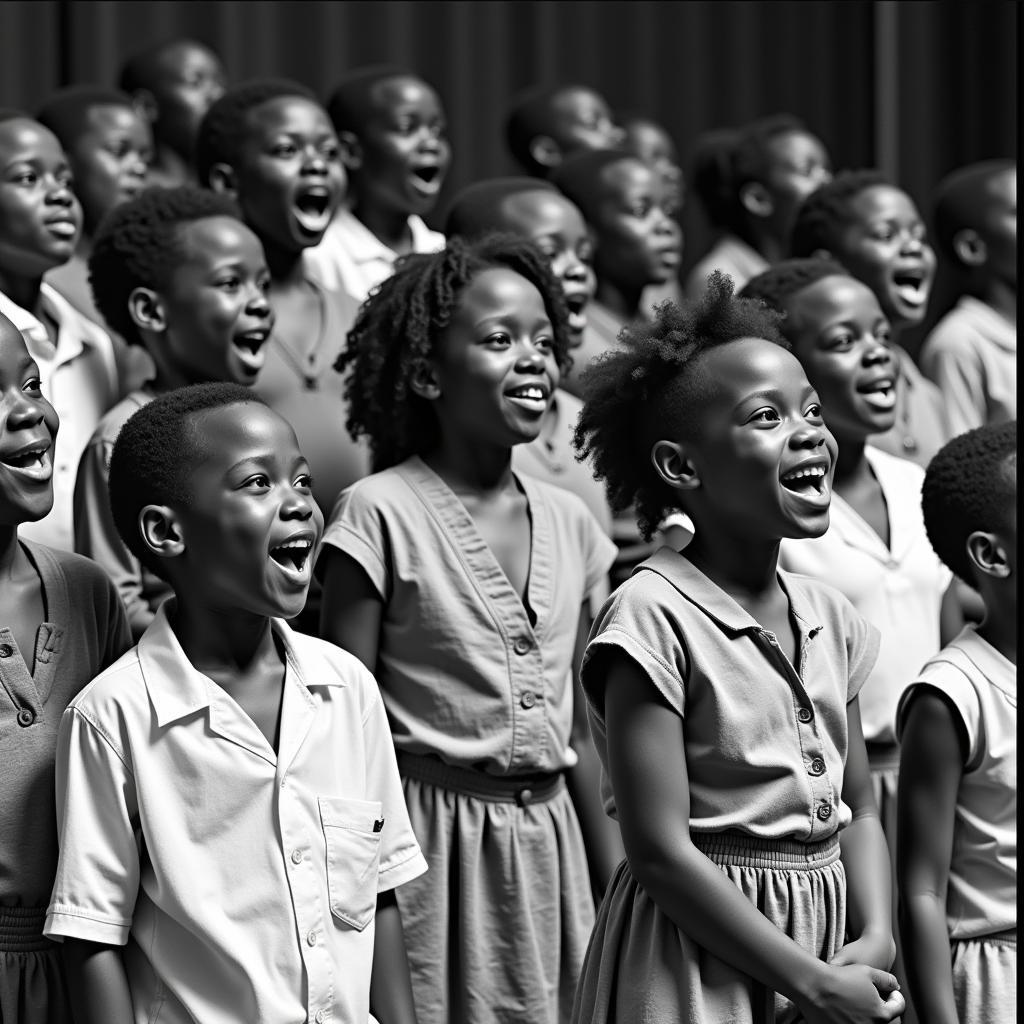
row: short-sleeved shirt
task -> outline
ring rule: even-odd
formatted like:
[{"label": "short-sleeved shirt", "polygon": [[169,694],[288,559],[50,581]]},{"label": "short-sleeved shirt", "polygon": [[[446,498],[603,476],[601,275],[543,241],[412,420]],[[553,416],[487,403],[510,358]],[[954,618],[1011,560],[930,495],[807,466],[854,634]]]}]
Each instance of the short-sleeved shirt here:
[{"label": "short-sleeved shirt", "polygon": [[[398,254],[382,242],[348,209],[342,208],[337,211],[319,244],[305,253],[306,264],[310,271],[326,288],[343,290],[359,303],[365,301],[372,289],[392,275]],[[421,218],[412,214],[407,221],[411,236],[411,252],[420,253],[438,252],[445,247],[445,235],[428,228]]]},{"label": "short-sleeved shirt", "polygon": [[57,345],[51,342],[45,326],[33,315],[0,292],[0,312],[7,316],[24,336],[28,350],[40,369],[43,394],[58,413],[60,425],[52,454],[54,503],[50,513],[39,521],[22,525],[19,529],[20,536],[69,552],[74,550],[72,511],[74,483],[81,454],[103,414],[120,399],[119,375],[112,340],[102,328],[88,320],[47,283],[40,287],[40,305],[57,326]]},{"label": "short-sleeved shirt", "polygon": [[898,711],[901,733],[912,693],[923,687],[934,687],[950,699],[963,724],[968,742],[967,758],[956,799],[953,844],[947,892],[947,922],[951,938],[968,939],[1016,928],[1017,921],[1017,693],[1016,666],[978,634],[972,624],[924,667],[904,694]]},{"label": "short-sleeved shirt", "polygon": [[940,650],[940,604],[953,576],[936,555],[928,539],[921,509],[921,487],[925,473],[915,464],[868,446],[864,453],[885,497],[890,527],[890,545],[840,496],[833,492],[828,530],[822,537],[781,541],[780,564],[786,569],[826,581],[838,588],[882,635],[878,658],[861,694],[860,705],[864,736],[869,742],[895,743],[895,712],[901,693],[916,677],[919,667]]},{"label": "short-sleeved shirt", "polygon": [[700,300],[707,288],[707,278],[714,270],[720,270],[733,280],[735,292],[739,291],[749,280],[768,269],[769,263],[762,255],[733,233],[725,233],[715,243],[709,252],[694,265],[687,276],[683,289],[685,299],[690,302]]},{"label": "short-sleeved shirt", "polygon": [[396,747],[410,753],[435,755],[452,765],[506,775],[559,771],[576,763],[570,744],[573,700],[572,663],[583,601],[610,566],[615,548],[577,496],[525,475],[516,477],[528,501],[532,533],[526,608],[456,494],[417,456],[367,478],[343,493],[332,514],[322,541],[346,553],[361,566],[384,603],[376,675],[387,708]]},{"label": "short-sleeved shirt", "polygon": [[286,661],[277,753],[228,693],[191,665],[168,622],[173,601],[163,605],[137,646],[88,686],[70,705],[61,724],[57,763],[57,803],[61,853],[44,933],[127,947],[123,955],[137,1022],[151,1024],[311,1021],[321,1019],[354,1024],[367,1022],[376,896],[421,874],[427,868],[410,827],[385,714],[373,678],[354,657],[325,642],[293,632],[280,620],[271,624]]},{"label": "short-sleeved shirt", "polygon": [[169,584],[144,567],[125,545],[116,527],[110,507],[108,487],[110,455],[119,432],[130,417],[155,397],[152,391],[140,390],[128,395],[104,415],[83,452],[79,465],[74,492],[74,534],[76,551],[96,561],[112,579],[124,605],[133,636],[139,637],[152,620],[157,606],[172,594]]},{"label": "short-sleeved shirt", "polygon": [[1016,327],[999,312],[973,296],[963,296],[956,305],[935,327],[923,344],[919,360],[923,371],[939,388],[944,398],[951,436],[982,426],[1016,420],[1016,352],[1017,344]]},{"label": "short-sleeved shirt", "polygon": [[94,677],[121,656],[131,643],[122,606],[110,581],[101,570],[86,558],[25,541],[20,541],[40,578],[46,618],[37,628],[34,653],[20,651],[12,630],[0,620],[0,866],[0,906],[46,907],[57,864],[57,839],[54,791],[54,762],[60,718],[71,699]]},{"label": "short-sleeved shirt", "polygon": [[877,655],[877,634],[838,592],[817,581],[779,570],[778,579],[788,597],[798,640],[799,662],[795,667],[780,649],[777,639],[681,554],[664,547],[648,560],[610,597],[594,625],[584,658],[582,677],[595,744],[603,765],[602,792],[609,815],[616,816],[608,773],[605,703],[608,652],[618,650],[635,662],[670,709],[682,718],[690,800],[690,829],[696,834],[735,829],[759,838],[815,842],[828,838],[851,821],[851,812],[841,799],[848,747],[847,706],[858,694]]}]

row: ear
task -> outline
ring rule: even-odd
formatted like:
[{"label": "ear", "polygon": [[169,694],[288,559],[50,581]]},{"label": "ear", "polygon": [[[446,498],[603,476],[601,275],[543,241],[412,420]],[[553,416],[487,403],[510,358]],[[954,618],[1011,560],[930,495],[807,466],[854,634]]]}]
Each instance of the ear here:
[{"label": "ear", "polygon": [[154,290],[140,286],[133,289],[129,296],[128,303],[129,313],[133,322],[139,329],[154,332],[163,332],[167,327],[166,316],[161,297]]},{"label": "ear", "polygon": [[435,371],[431,365],[421,365],[414,370],[410,385],[411,389],[416,395],[429,401],[436,401],[441,396],[441,389]]},{"label": "ear", "polygon": [[212,191],[226,195],[233,199],[237,199],[237,177],[233,168],[225,163],[219,162],[212,165],[209,172],[209,184]]},{"label": "ear", "polygon": [[998,579],[1006,579],[1012,574],[1012,567],[1005,548],[998,535],[981,531],[975,531],[967,538],[967,553],[972,564],[979,573]]},{"label": "ear", "polygon": [[167,506],[159,505],[146,505],[139,513],[138,524],[143,543],[154,554],[162,558],[173,558],[181,555],[185,549],[185,541],[175,512]]},{"label": "ear", "polygon": [[151,91],[141,87],[132,94],[132,104],[137,113],[148,122],[152,124],[158,119],[158,106],[155,98]]},{"label": "ear", "polygon": [[811,258],[819,260],[831,260],[834,258],[832,254],[829,250],[822,248],[817,248],[811,254]]},{"label": "ear", "polygon": [[774,203],[768,190],[759,182],[749,182],[742,186],[739,192],[739,198],[742,206],[753,216],[763,218],[769,217],[774,211]]},{"label": "ear", "polygon": [[956,233],[952,241],[952,247],[959,260],[967,267],[977,267],[983,265],[987,258],[987,247],[985,243],[975,230],[966,227]]},{"label": "ear", "polygon": [[338,133],[341,159],[347,170],[351,171],[358,170],[363,162],[362,146],[356,134],[346,130]]},{"label": "ear", "polygon": [[554,168],[562,162],[563,156],[560,146],[548,135],[538,135],[531,140],[528,148],[531,156],[536,163],[547,168]]},{"label": "ear", "polygon": [[653,446],[651,452],[651,460],[654,467],[665,483],[678,490],[694,490],[700,486],[699,474],[693,462],[688,456],[684,448],[677,443],[659,439]]}]

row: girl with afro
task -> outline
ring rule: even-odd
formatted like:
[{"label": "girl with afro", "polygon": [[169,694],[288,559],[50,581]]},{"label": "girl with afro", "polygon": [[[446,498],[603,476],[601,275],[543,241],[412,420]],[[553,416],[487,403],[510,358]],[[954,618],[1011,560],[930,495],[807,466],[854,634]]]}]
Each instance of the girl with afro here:
[{"label": "girl with afro", "polygon": [[439,254],[408,255],[362,308],[337,368],[348,374],[349,432],[369,438],[375,472],[341,493],[323,537],[321,635],[357,655],[375,674],[389,715],[411,821],[431,870],[398,897],[420,1024],[556,1023],[567,1019],[595,914],[590,877],[598,893],[612,871],[617,838],[599,804],[598,764],[573,682],[589,625],[587,594],[608,572],[616,549],[577,496],[511,469],[512,448],[535,439],[568,356],[567,312],[561,289],[538,248],[505,235],[469,243],[454,238]]},{"label": "girl with afro", "polygon": [[662,307],[653,326],[631,332],[627,343],[589,370],[575,444],[606,483],[614,509],[634,505],[646,537],[670,509],[687,512],[696,530],[683,552],[662,547],[614,593],[597,617],[580,673],[603,775],[605,803],[620,824],[626,855],[609,884],[587,954],[572,1019],[579,1024],[631,1021],[748,1024],[890,1021],[900,1014],[904,1002],[888,969],[893,957],[887,854],[873,802],[857,697],[877,652],[877,634],[835,589],[777,569],[781,538],[818,536],[826,531],[837,447],[823,420],[816,394],[777,330],[778,316],[758,303],[733,297],[731,279],[714,273],[703,300],[692,308]]}]

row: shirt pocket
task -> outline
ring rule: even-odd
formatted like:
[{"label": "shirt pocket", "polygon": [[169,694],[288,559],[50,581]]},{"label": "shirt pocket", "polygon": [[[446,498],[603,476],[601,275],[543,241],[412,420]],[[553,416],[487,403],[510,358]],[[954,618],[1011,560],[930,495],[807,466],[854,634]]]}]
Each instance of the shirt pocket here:
[{"label": "shirt pocket", "polygon": [[326,870],[331,911],[339,920],[360,931],[366,927],[375,913],[383,820],[381,802],[319,797],[318,804],[326,845]]}]

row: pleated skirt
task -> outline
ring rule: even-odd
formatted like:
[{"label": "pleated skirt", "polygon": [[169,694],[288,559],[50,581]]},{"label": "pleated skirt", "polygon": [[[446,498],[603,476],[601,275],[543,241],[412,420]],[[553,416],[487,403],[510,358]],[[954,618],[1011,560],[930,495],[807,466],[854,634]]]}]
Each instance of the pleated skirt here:
[{"label": "pleated skirt", "polygon": [[1016,931],[978,938],[951,941],[954,996],[959,1020],[963,1024],[1013,1024],[1017,1021],[1016,946]]},{"label": "pleated skirt", "polygon": [[[800,1019],[794,1004],[700,947],[661,911],[634,878],[626,860],[617,868],[601,906],[587,953],[571,1020],[577,1024],[786,1024]],[[735,832],[693,837],[696,845],[717,865],[757,909],[808,952],[826,962],[843,945],[846,908],[846,882],[837,837],[813,845],[787,840],[757,840]]]}]

